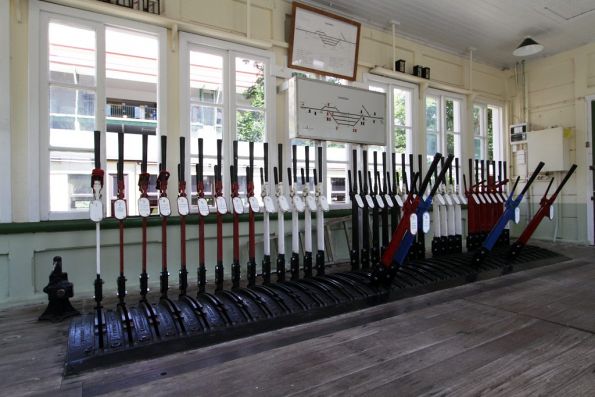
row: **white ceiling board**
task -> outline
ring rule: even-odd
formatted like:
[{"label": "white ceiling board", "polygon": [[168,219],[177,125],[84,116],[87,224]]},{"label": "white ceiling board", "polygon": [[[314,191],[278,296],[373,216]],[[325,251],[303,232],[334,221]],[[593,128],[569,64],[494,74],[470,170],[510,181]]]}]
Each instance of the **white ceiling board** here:
[{"label": "white ceiling board", "polygon": [[349,16],[367,24],[390,31],[392,19],[398,21],[397,35],[408,38],[461,55],[466,54],[468,48],[474,47],[474,59],[498,67],[510,67],[519,59],[512,56],[512,52],[525,36],[530,35],[545,47],[544,51],[534,57],[548,56],[595,41],[595,0],[415,0],[302,0],[308,3],[330,11]]}]

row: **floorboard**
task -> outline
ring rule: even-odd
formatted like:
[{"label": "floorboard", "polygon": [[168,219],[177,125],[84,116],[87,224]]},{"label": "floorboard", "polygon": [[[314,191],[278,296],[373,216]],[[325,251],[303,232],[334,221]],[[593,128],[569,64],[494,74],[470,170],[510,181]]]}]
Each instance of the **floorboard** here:
[{"label": "floorboard", "polygon": [[[573,259],[565,262],[398,301],[360,311],[195,350],[89,372],[64,378],[62,374],[68,322],[58,324],[41,323],[36,320],[45,307],[36,305],[0,309],[0,380],[3,395],[27,396],[182,395],[205,396],[330,396],[337,395],[460,396],[595,395],[595,267],[595,248],[558,244],[554,249]],[[80,301],[77,307],[91,309],[89,301]]]}]

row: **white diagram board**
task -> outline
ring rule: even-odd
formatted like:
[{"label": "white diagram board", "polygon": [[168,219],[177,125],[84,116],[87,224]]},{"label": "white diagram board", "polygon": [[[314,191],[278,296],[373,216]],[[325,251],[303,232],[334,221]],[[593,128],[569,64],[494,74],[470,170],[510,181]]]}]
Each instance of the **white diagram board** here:
[{"label": "white diagram board", "polygon": [[288,116],[289,122],[289,138],[296,138],[330,141],[382,146],[386,145],[386,95],[382,93],[353,87],[338,85],[317,80],[294,77],[287,82],[289,110]]}]

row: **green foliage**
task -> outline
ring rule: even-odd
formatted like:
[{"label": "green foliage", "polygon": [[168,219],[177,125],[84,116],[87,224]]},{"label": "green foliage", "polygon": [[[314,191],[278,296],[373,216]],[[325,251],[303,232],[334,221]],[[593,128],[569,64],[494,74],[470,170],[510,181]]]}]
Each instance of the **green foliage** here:
[{"label": "green foliage", "polygon": [[487,111],[487,143],[488,159],[494,159],[493,148],[493,113],[492,109],[488,108]]},{"label": "green foliage", "polygon": [[[239,110],[236,114],[236,121],[237,125],[236,136],[238,140],[245,141],[259,142],[263,140],[265,125],[264,112],[256,111]],[[243,95],[249,101],[251,106],[259,109],[263,109],[265,105],[264,86],[264,65],[255,63],[255,67],[261,72],[253,85],[246,90]]]}]

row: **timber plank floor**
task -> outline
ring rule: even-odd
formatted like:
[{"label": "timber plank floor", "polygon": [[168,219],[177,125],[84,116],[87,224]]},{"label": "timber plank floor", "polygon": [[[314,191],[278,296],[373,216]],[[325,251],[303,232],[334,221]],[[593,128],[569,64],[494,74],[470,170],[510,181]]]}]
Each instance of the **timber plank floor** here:
[{"label": "timber plank floor", "polygon": [[[528,395],[595,396],[595,248],[558,244],[553,249],[573,259],[565,262],[389,303],[363,310],[204,348],[110,368],[105,368],[66,378],[62,376],[68,322],[57,324],[40,323],[35,319],[43,311],[44,305],[32,305],[0,310],[0,395],[24,396],[36,395],[99,396],[105,395],[154,396],[178,395],[199,396],[330,396],[334,395],[407,396],[469,396],[488,395],[523,396]],[[77,301],[78,308],[90,309],[88,301]]]}]

